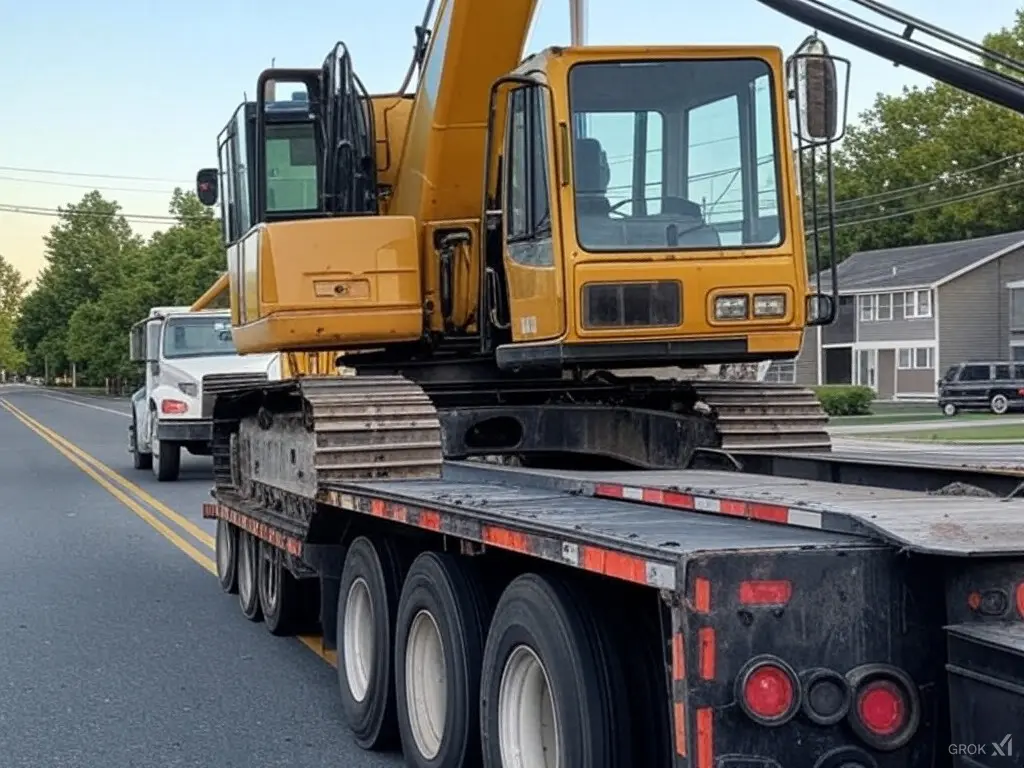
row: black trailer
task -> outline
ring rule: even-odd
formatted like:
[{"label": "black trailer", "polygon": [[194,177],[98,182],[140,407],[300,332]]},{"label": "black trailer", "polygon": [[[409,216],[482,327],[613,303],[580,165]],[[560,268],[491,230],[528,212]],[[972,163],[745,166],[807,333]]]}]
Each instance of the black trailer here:
[{"label": "black trailer", "polygon": [[[218,520],[218,568],[224,589],[237,592],[246,617],[265,620],[274,634],[289,634],[318,619],[325,649],[337,649],[340,690],[349,726],[364,749],[400,743],[410,766],[548,766],[544,754],[557,747],[569,766],[815,767],[973,765],[1022,765],[1011,741],[1024,717],[1024,503],[1014,495],[1024,475],[969,469],[882,466],[835,456],[735,456],[733,470],[590,472],[519,469],[472,462],[446,462],[442,479],[328,484],[301,514],[224,495],[202,513]],[[857,485],[876,473],[882,485]],[[772,475],[744,471],[745,466],[771,469]],[[845,484],[808,478],[843,477]]]}]

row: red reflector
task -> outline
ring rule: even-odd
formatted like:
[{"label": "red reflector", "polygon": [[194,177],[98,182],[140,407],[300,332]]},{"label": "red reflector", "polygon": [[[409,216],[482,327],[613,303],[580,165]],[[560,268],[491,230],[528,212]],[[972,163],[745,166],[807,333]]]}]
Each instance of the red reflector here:
[{"label": "red reflector", "polygon": [[904,724],[907,714],[906,702],[899,688],[892,683],[885,681],[874,681],[866,685],[858,694],[857,705],[858,714],[865,727],[873,733],[880,736],[888,736],[897,732]]},{"label": "red reflector", "polygon": [[777,581],[747,581],[741,582],[739,590],[739,601],[745,605],[786,605],[792,596],[792,586],[789,581],[779,580]]},{"label": "red reflector", "polygon": [[1020,583],[1016,588],[1015,597],[1016,607],[1021,617],[1024,617],[1024,583]]},{"label": "red reflector", "polygon": [[765,664],[751,673],[746,681],[743,692],[744,698],[750,711],[760,717],[771,720],[783,716],[792,707],[794,695],[793,683],[789,676],[782,668],[769,664]]},{"label": "red reflector", "polygon": [[187,403],[181,401],[168,399],[161,402],[161,412],[167,414],[179,414],[187,412],[188,408]]}]

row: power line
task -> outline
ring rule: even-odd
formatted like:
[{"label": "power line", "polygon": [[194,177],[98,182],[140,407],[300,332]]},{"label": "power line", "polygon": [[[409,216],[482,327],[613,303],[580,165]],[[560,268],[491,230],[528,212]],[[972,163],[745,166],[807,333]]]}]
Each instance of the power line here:
[{"label": "power line", "polygon": [[33,215],[54,218],[62,218],[79,216],[89,218],[105,218],[121,217],[130,222],[143,223],[178,222],[178,217],[167,215],[125,213],[121,212],[113,213],[103,213],[92,211],[72,211],[65,209],[59,209],[34,206],[26,206],[0,203],[0,213],[8,213],[24,215]]},{"label": "power line", "polygon": [[155,177],[79,172],[23,167],[0,166],[0,171],[9,172],[89,178],[99,178],[115,180],[142,181],[169,183],[180,185],[191,185],[192,181],[185,182],[178,179]]},{"label": "power line", "polygon": [[42,179],[29,179],[0,175],[0,181],[4,181],[72,188],[121,192],[128,193],[136,193],[170,195],[166,189],[159,190],[155,189],[145,189],[99,185],[79,184],[68,182],[61,182]]}]

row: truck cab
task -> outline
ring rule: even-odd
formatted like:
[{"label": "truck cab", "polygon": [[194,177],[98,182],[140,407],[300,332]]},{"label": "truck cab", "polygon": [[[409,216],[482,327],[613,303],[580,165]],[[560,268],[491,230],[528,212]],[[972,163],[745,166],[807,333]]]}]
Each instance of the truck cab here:
[{"label": "truck cab", "polygon": [[151,469],[159,481],[173,481],[179,477],[181,448],[194,455],[210,455],[212,444],[212,414],[214,395],[225,388],[277,379],[281,376],[279,354],[239,355],[233,342],[230,313],[226,310],[190,311],[189,307],[152,307],[147,317],[136,323],[130,331],[130,358],[145,365],[145,383],[132,397],[133,412],[129,435],[129,446],[135,469]]}]

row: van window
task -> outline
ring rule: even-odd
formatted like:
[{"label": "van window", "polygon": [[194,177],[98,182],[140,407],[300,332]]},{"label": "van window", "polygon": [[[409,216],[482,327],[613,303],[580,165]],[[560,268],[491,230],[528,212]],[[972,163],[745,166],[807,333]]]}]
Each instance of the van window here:
[{"label": "van window", "polygon": [[986,365],[965,365],[959,379],[961,381],[985,381],[990,379],[990,366]]},{"label": "van window", "polygon": [[1017,380],[1024,380],[1024,364],[1016,364],[1013,368],[1014,377],[1013,378]]},{"label": "van window", "polygon": [[995,366],[994,379],[1012,379],[1009,364],[999,364]]},{"label": "van window", "polygon": [[948,382],[956,380],[956,375],[959,370],[959,366],[950,366],[946,371],[941,380]]}]

